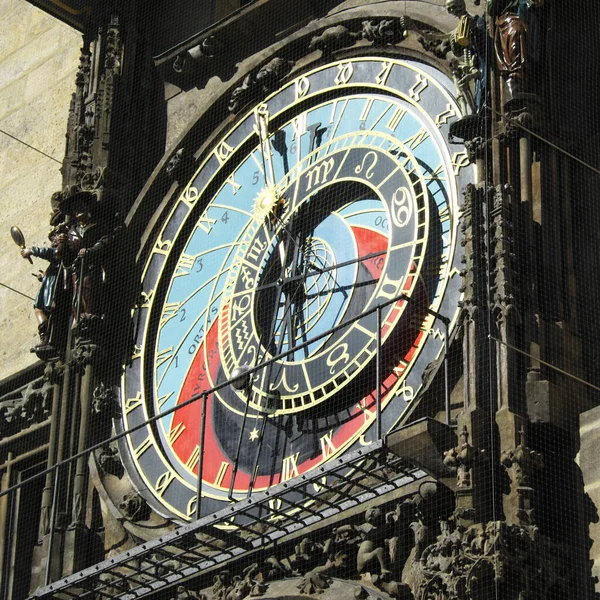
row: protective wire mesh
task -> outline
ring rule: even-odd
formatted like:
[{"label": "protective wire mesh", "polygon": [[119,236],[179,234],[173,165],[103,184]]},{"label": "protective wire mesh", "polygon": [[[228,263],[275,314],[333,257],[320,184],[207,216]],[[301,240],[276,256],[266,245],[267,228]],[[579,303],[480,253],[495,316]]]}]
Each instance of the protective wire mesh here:
[{"label": "protective wire mesh", "polygon": [[[68,135],[58,192],[52,195],[49,241],[36,246],[14,225],[10,251],[44,266],[37,295],[7,270],[1,278],[5,306],[33,297],[40,338],[31,352],[41,361],[0,381],[0,597],[4,598],[292,598],[539,599],[596,598],[598,530],[595,447],[599,377],[597,365],[597,265],[599,211],[594,200],[600,172],[595,104],[598,8],[591,1],[568,7],[552,0],[424,1],[287,4],[279,0],[110,6],[73,1],[34,3],[84,35],[82,52],[70,72],[73,99],[56,114]],[[14,136],[4,116],[1,132],[41,161],[58,161],[22,130]],[[14,333],[31,325],[9,327],[3,355],[15,352]],[[27,223],[24,207],[7,215],[6,226]],[[10,83],[17,82],[10,53],[0,57]],[[16,86],[5,97],[16,104],[24,93]]]}]

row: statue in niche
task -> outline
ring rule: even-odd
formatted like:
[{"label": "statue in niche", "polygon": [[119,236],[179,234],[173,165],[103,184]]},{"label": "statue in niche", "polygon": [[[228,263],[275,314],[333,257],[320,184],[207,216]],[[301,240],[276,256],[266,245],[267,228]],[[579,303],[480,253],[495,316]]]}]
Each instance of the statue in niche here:
[{"label": "statue in niche", "polygon": [[60,225],[51,230],[48,236],[51,244],[49,247],[24,247],[21,251],[21,256],[29,260],[32,256],[48,261],[49,264],[45,271],[39,270],[36,276],[41,285],[34,302],[34,311],[38,325],[40,343],[31,350],[37,352],[50,348],[50,328],[51,322],[50,318],[55,305],[55,298],[60,270],[61,260],[59,248],[64,244],[67,230],[64,226]]},{"label": "statue in niche", "polygon": [[505,104],[518,103],[523,100],[523,94],[529,92],[531,75],[540,58],[541,52],[541,14],[539,10],[543,5],[543,0],[488,0],[488,12],[494,23],[495,29],[494,42],[497,66],[500,73],[507,83],[508,97]]},{"label": "statue in niche", "polygon": [[446,0],[446,9],[448,13],[459,18],[459,24],[452,36],[451,48],[455,58],[449,60],[458,94],[458,101],[464,116],[452,125],[450,135],[466,141],[485,135],[490,110],[489,85],[489,66],[487,57],[492,55],[493,49],[492,41],[488,33],[485,20],[482,16],[469,14],[466,9],[465,0]]},{"label": "statue in niche", "polygon": [[102,316],[105,309],[105,291],[110,273],[106,266],[107,255],[121,227],[105,219],[99,219],[99,205],[93,193],[76,190],[67,200],[65,209],[69,226],[67,244],[69,248],[70,266],[72,272],[75,295],[73,301],[75,321],[89,322]]}]

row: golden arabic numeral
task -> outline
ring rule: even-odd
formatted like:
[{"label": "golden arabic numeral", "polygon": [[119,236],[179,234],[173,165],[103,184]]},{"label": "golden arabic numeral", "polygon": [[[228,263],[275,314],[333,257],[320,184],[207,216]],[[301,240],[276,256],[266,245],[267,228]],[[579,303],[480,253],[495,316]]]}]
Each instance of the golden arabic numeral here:
[{"label": "golden arabic numeral", "polygon": [[414,398],[414,391],[413,387],[408,385],[404,385],[398,392],[398,394],[402,394],[405,402],[410,403]]},{"label": "golden arabic numeral", "polygon": [[224,163],[234,150],[232,146],[231,146],[224,141],[215,149],[215,154],[220,164]]},{"label": "golden arabic numeral", "polygon": [[281,482],[286,481],[298,476],[299,476],[298,465],[299,452],[290,456],[284,457],[282,465]]},{"label": "golden arabic numeral", "polygon": [[192,517],[195,516],[197,505],[197,495],[195,495],[188,501],[186,512],[188,517]]},{"label": "golden arabic numeral", "polygon": [[354,71],[352,63],[338,64],[338,72],[334,80],[336,85],[344,85],[348,83],[352,76]]},{"label": "golden arabic numeral", "polygon": [[172,240],[164,240],[160,237],[156,242],[153,251],[153,253],[157,254],[161,254],[166,256],[169,252],[172,246]]},{"label": "golden arabic numeral", "polygon": [[310,81],[305,77],[301,77],[295,82],[296,99],[304,97],[308,92],[310,88]]},{"label": "golden arabic numeral", "polygon": [[199,191],[195,186],[191,186],[184,191],[181,197],[181,201],[186,204],[190,208],[194,206],[199,196]]},{"label": "golden arabic numeral", "polygon": [[333,430],[331,430],[320,438],[320,442],[322,455],[322,459],[324,460],[335,453],[337,449],[333,442]]},{"label": "golden arabic numeral", "polygon": [[154,488],[156,493],[161,496],[163,495],[169,485],[173,480],[175,476],[171,471],[167,471],[161,475],[157,480]]},{"label": "golden arabic numeral", "polygon": [[326,488],[327,484],[327,476],[324,476],[317,481],[319,482],[313,482],[312,484],[313,488],[316,493],[320,493],[322,490]]}]

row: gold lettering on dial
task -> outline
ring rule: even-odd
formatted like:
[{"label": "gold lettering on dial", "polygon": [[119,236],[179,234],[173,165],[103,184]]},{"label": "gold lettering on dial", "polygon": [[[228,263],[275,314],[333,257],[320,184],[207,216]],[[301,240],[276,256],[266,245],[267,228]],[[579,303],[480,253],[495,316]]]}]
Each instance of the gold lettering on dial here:
[{"label": "gold lettering on dial", "polygon": [[158,398],[157,403],[159,410],[160,410],[165,403],[173,396],[174,392],[169,392],[169,393],[162,396]]},{"label": "gold lettering on dial", "polygon": [[196,512],[197,502],[197,495],[194,495],[189,501],[187,505],[187,516],[190,517],[194,516]]},{"label": "gold lettering on dial", "polygon": [[339,362],[343,362],[344,365],[348,363],[350,356],[348,352],[348,344],[344,342],[338,345],[332,349],[327,358],[326,363],[330,368],[330,372],[332,375],[336,373],[336,366]]},{"label": "gold lettering on dial", "polygon": [[389,130],[394,131],[398,126],[405,115],[407,111],[402,108],[397,108],[392,115],[386,126]]},{"label": "gold lettering on dial", "polygon": [[193,268],[196,258],[195,256],[190,255],[183,253],[180,257],[173,277],[187,276]]},{"label": "gold lettering on dial", "polygon": [[159,329],[161,329],[172,319],[176,316],[182,304],[181,302],[168,302],[164,304],[163,311],[159,325]]},{"label": "gold lettering on dial", "polygon": [[214,482],[215,487],[216,486],[221,486],[222,484],[228,469],[230,465],[230,463],[226,461],[223,461],[220,466]]},{"label": "gold lettering on dial", "polygon": [[307,180],[307,191],[311,189],[315,185],[323,184],[327,182],[328,176],[333,169],[335,164],[334,158],[329,158],[331,159],[325,160],[318,165],[309,170],[306,174]]},{"label": "gold lettering on dial", "polygon": [[378,85],[384,85],[388,78],[392,68],[393,64],[387,61],[382,63],[382,67],[381,70],[376,77],[375,80]]},{"label": "gold lettering on dial", "polygon": [[282,467],[281,480],[286,481],[295,477],[299,476],[299,473],[297,463],[299,457],[299,453],[297,453],[286,457],[283,460]]},{"label": "gold lettering on dial", "polygon": [[156,482],[155,490],[161,497],[167,488],[174,478],[174,474],[170,471],[167,471],[161,475]]},{"label": "gold lettering on dial", "polygon": [[200,451],[199,445],[196,445],[194,449],[188,458],[185,464],[186,468],[193,472],[199,463]]},{"label": "gold lettering on dial", "polygon": [[294,386],[290,386],[287,380],[286,370],[282,368],[282,373],[280,378],[278,382],[270,384],[270,390],[272,391],[276,390],[281,387],[289,393],[294,393],[298,391],[300,384],[296,382]]},{"label": "gold lettering on dial", "polygon": [[450,118],[457,115],[454,107],[449,103],[446,104],[446,109],[442,112],[436,116],[435,121],[436,126],[440,127],[440,125],[447,123]]},{"label": "gold lettering on dial", "polygon": [[369,151],[363,158],[362,163],[355,168],[355,174],[361,174],[370,156],[372,156],[372,161],[369,167],[365,170],[364,177],[367,179],[371,179],[373,175],[373,170],[378,161],[378,157],[377,153],[373,151]]},{"label": "gold lettering on dial", "polygon": [[338,72],[334,80],[337,85],[347,84],[351,78],[354,70],[352,62],[338,65]]},{"label": "gold lettering on dial", "polygon": [[125,414],[128,414],[142,404],[142,396],[139,390],[137,394],[134,398],[127,398],[125,404]]},{"label": "gold lettering on dial", "polygon": [[333,436],[333,430],[331,430],[320,438],[320,442],[323,461],[327,458],[335,453],[337,449],[332,440]]},{"label": "gold lettering on dial", "polygon": [[195,186],[191,186],[184,191],[181,197],[182,202],[186,204],[190,208],[194,206],[199,196],[199,191]]},{"label": "gold lettering on dial", "polygon": [[310,86],[310,81],[306,77],[302,77],[297,80],[295,85],[296,99],[304,97],[308,93]]},{"label": "gold lettering on dial", "polygon": [[215,154],[220,164],[223,164],[231,154],[233,152],[233,148],[228,144],[224,141],[216,148]]},{"label": "gold lettering on dial", "polygon": [[218,220],[209,218],[207,215],[202,215],[199,220],[197,226],[201,229],[207,234],[210,234],[211,230]]},{"label": "gold lettering on dial", "polygon": [[403,142],[412,150],[413,150],[430,137],[429,132],[424,128],[423,128]]},{"label": "gold lettering on dial", "polygon": [[153,444],[150,436],[148,436],[139,446],[134,449],[134,454],[136,458],[138,458],[145,452],[152,447]]},{"label": "gold lettering on dial", "polygon": [[392,199],[392,210],[391,214],[394,224],[398,227],[402,227],[406,225],[410,219],[412,214],[412,208],[409,199],[409,194],[408,189],[404,187],[399,187],[394,193]]},{"label": "gold lettering on dial", "polygon": [[422,92],[428,87],[428,82],[427,78],[420,74],[416,74],[416,81],[410,89],[409,92],[409,96],[415,101],[419,103]]},{"label": "gold lettering on dial", "polygon": [[174,347],[172,345],[171,347],[158,351],[156,358],[156,370],[163,364],[172,358],[173,354]]},{"label": "gold lettering on dial", "polygon": [[167,437],[170,444],[173,444],[182,434],[186,428],[183,422],[179,422],[176,427],[170,430]]}]

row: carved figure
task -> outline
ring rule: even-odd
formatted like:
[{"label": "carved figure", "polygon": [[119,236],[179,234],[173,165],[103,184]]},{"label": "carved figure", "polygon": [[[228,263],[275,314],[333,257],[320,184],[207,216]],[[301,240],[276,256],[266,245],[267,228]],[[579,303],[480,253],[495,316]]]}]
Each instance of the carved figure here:
[{"label": "carved figure", "polygon": [[309,51],[321,50],[324,55],[328,55],[337,50],[352,46],[360,34],[350,32],[346,27],[339,25],[324,30],[321,34],[312,38],[309,45]]},{"label": "carved figure", "polygon": [[538,17],[530,12],[543,7],[543,0],[488,0],[488,11],[490,16],[495,19],[495,30],[494,41],[497,65],[500,72],[506,81],[509,94],[508,102],[517,98],[519,94],[527,91],[528,77],[532,66],[530,62],[539,58],[540,39],[538,21]]},{"label": "carved figure", "polygon": [[452,51],[456,58],[451,62],[451,66],[459,94],[459,101],[464,114],[471,113],[481,115],[489,109],[489,102],[488,69],[487,58],[491,53],[491,39],[488,34],[484,17],[477,15],[472,15],[467,12],[464,0],[446,0],[446,10],[452,15],[460,19],[459,25],[453,36]]},{"label": "carved figure", "polygon": [[377,23],[370,21],[364,21],[362,24],[362,38],[376,45],[394,45],[404,40],[407,36],[407,32],[404,26],[403,19],[395,19],[391,20],[383,20]]},{"label": "carved figure", "polygon": [[33,349],[38,351],[49,345],[50,323],[49,318],[55,305],[55,297],[60,269],[60,253],[57,248],[64,240],[66,233],[64,226],[59,226],[51,230],[48,237],[51,243],[51,247],[38,247],[22,248],[21,257],[28,259],[32,256],[46,260],[50,263],[44,272],[40,270],[36,277],[42,283],[34,302],[34,311],[38,324],[38,330],[40,338],[40,344]]},{"label": "carved figure", "polygon": [[376,563],[379,567],[379,574],[384,575],[391,573],[390,566],[391,561],[396,555],[396,548],[395,543],[398,540],[394,534],[394,522],[392,518],[387,518],[378,507],[365,511],[365,523],[360,528],[362,540],[358,550],[357,561],[357,570],[359,574],[366,572],[368,567]]}]

